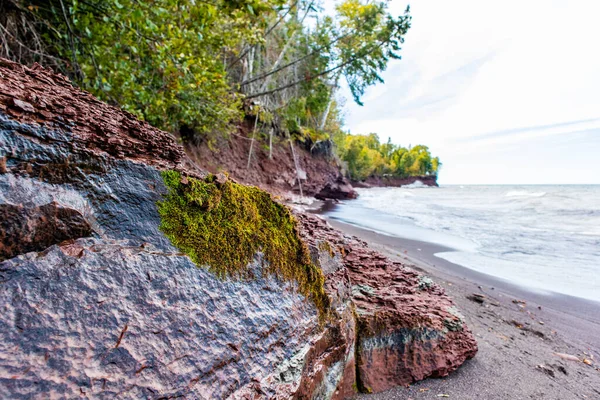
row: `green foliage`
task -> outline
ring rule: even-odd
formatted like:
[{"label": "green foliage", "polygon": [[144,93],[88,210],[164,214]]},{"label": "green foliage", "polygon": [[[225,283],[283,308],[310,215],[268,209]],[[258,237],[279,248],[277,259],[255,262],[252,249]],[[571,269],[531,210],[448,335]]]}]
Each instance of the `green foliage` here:
[{"label": "green foliage", "polygon": [[312,300],[318,308],[321,318],[325,317],[329,303],[323,287],[324,277],[320,268],[312,263],[308,250],[298,236],[296,222],[288,208],[274,201],[269,194],[255,187],[245,186],[229,181],[220,184],[211,174],[205,181],[192,178],[184,178],[177,171],[165,171],[162,176],[169,192],[158,205],[161,222],[160,228],[176,247],[185,253],[199,266],[205,266],[217,276],[244,279],[252,278],[251,272],[247,267],[258,251],[262,252],[266,261],[263,270],[265,274],[271,274],[285,280],[297,283],[299,292]]},{"label": "green foliage", "polygon": [[404,41],[404,37],[411,25],[410,8],[406,9],[404,15],[394,17],[387,12],[388,3],[384,1],[345,0],[337,6],[339,25],[337,32],[338,36],[343,38],[336,45],[338,54],[337,58],[341,60],[343,65],[342,72],[346,79],[355,102],[362,106],[361,98],[367,87],[377,83],[384,83],[380,73],[385,70],[390,59],[400,59],[399,52]]},{"label": "green foliage", "polygon": [[[248,98],[257,98],[260,102],[282,110],[284,128],[292,132],[311,131],[313,136],[317,133],[332,132],[327,129],[336,117],[335,93],[338,88],[340,79],[346,79],[354,100],[359,104],[366,88],[383,80],[380,73],[387,68],[389,60],[399,58],[398,52],[404,35],[410,27],[411,19],[408,8],[402,16],[392,16],[388,10],[387,1],[353,0],[344,0],[337,3],[335,16],[324,16],[310,1],[290,2],[289,12],[295,15],[279,25],[274,21],[276,28],[256,50],[259,56],[253,55],[249,61],[252,66],[250,73],[246,69],[241,85]],[[302,23],[307,16],[316,23],[310,24]]]},{"label": "green foliage", "polygon": [[81,86],[104,100],[121,106],[126,110],[162,129],[175,131],[184,125],[201,133],[227,130],[228,123],[241,119],[241,95],[230,86],[222,55],[237,48],[243,43],[256,43],[260,41],[264,23],[263,14],[273,12],[280,0],[198,1],[158,0],[147,1],[129,0],[51,0],[47,2],[35,1],[23,1],[35,5],[36,14],[44,23],[46,40],[54,44],[54,51],[62,58],[70,61],[67,71]]},{"label": "green foliage", "polygon": [[314,101],[314,99],[302,97],[293,99],[289,102],[288,106],[283,110],[284,126],[287,131],[290,132],[295,139],[301,142],[315,143],[319,141],[329,140],[329,134],[318,129],[314,120],[316,115],[313,110],[315,106],[310,104],[310,100]]},{"label": "green foliage", "polygon": [[[410,24],[408,10],[401,16],[390,15],[385,0],[343,0],[337,3],[335,15],[327,16],[320,7],[321,1],[303,0],[149,0],[8,0],[7,5],[0,5],[0,10],[11,17],[0,17],[0,31],[23,25],[7,35],[0,35],[0,53],[20,60],[22,52],[29,53],[25,60],[49,63],[69,76],[79,85],[109,103],[117,105],[156,126],[174,132],[183,130],[187,134],[228,133],[231,124],[240,121],[243,116],[242,100],[255,99],[282,130],[294,133],[301,140],[325,140],[339,113],[334,97],[340,79],[345,77],[355,101],[359,103],[366,87],[383,81],[380,75],[391,59],[399,58],[397,53]],[[22,46],[22,41],[35,43],[31,49]]]},{"label": "green foliage", "polygon": [[381,176],[386,175],[399,177],[436,175],[441,164],[438,157],[432,157],[428,148],[422,145],[406,148],[392,144],[389,140],[382,144],[376,134],[362,135],[353,135],[338,131],[334,138],[338,155],[342,161],[346,163],[347,170],[351,179],[359,181],[364,180],[371,176]]}]

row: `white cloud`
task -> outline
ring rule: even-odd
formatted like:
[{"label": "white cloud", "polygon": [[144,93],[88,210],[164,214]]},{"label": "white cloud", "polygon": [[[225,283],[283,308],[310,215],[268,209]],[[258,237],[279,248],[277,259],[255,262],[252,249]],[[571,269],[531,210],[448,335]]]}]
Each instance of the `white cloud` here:
[{"label": "white cloud", "polygon": [[[403,60],[393,63],[384,74],[387,84],[372,88],[365,94],[365,107],[358,107],[348,100],[347,127],[354,133],[377,132],[384,141],[388,137],[402,145],[424,143],[445,162],[440,178],[441,183],[499,183],[522,182],[525,175],[528,183],[543,182],[566,183],[569,176],[576,176],[584,183],[600,183],[600,157],[587,157],[594,152],[600,154],[599,121],[548,128],[544,126],[600,118],[600,52],[595,51],[600,33],[600,25],[595,20],[600,13],[600,2],[579,0],[559,1],[540,0],[492,2],[431,0],[410,4],[414,22],[402,52]],[[486,133],[514,129],[510,135],[481,138]],[[393,0],[390,5],[395,12],[403,12],[406,2]],[[571,151],[557,151],[555,141],[560,136],[562,147]],[[541,129],[518,130],[533,126]],[[564,173],[556,173],[557,164]],[[585,130],[587,135],[572,133]],[[474,142],[464,140],[478,137]],[[553,157],[548,162],[542,157]],[[519,146],[528,151],[519,152]]]}]

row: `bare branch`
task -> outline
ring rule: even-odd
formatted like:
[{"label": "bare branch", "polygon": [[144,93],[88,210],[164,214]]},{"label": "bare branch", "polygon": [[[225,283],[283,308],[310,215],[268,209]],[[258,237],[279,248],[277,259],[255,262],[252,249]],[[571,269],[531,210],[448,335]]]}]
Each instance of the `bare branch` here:
[{"label": "bare branch", "polygon": [[[298,27],[292,34],[291,36],[285,44],[279,55],[277,59],[273,65],[271,71],[275,70],[279,65],[282,61],[284,56],[294,40],[299,30]],[[311,1],[299,23],[302,28],[304,21],[308,15],[315,1]],[[270,82],[272,74],[268,74],[261,88],[263,92],[267,87]]]},{"label": "bare branch", "polygon": [[294,7],[295,8],[298,2],[299,1],[295,1],[288,9],[284,15],[279,18],[273,26],[268,29],[265,33],[265,37],[267,37],[285,18],[291,11]]},{"label": "bare branch", "polygon": [[297,80],[291,83],[285,85],[281,87],[259,93],[246,96],[247,99],[250,99],[271,94],[293,87],[301,83],[309,81],[321,76],[323,76],[346,66],[357,60],[362,58],[370,54],[388,42],[392,38],[388,38],[387,40],[379,43],[373,48],[366,52],[359,52],[359,55],[353,57],[346,61],[339,64],[320,73],[310,77],[302,79]]},{"label": "bare branch", "polygon": [[245,86],[254,82],[265,78],[280,71],[296,64],[318,53],[322,50],[341,40],[350,36],[350,32],[334,39],[325,45],[321,46],[317,48],[311,52],[297,59],[275,69],[246,81],[242,82],[240,86]]}]

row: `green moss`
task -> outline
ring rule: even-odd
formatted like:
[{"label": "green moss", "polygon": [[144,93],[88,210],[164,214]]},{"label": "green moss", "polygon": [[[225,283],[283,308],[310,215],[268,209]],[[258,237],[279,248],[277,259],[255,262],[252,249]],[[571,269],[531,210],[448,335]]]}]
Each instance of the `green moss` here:
[{"label": "green moss", "polygon": [[321,320],[326,316],[329,303],[324,290],[324,277],[320,268],[313,264],[305,244],[299,239],[295,220],[288,208],[274,201],[269,194],[257,188],[238,184],[230,181],[219,183],[212,174],[204,180],[182,177],[178,171],[165,171],[162,175],[168,191],[163,200],[158,203],[158,210],[161,217],[160,229],[178,249],[187,254],[196,265],[207,268],[221,278],[252,279],[251,272],[247,267],[258,251],[262,252],[266,261],[263,266],[263,273],[274,275],[283,280],[296,282],[299,292],[314,302],[318,309]]}]

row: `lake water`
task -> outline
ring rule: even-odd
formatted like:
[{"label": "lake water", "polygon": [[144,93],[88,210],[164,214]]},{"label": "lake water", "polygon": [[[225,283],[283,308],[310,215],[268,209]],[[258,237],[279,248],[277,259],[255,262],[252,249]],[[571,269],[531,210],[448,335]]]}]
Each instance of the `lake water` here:
[{"label": "lake water", "polygon": [[385,188],[359,189],[359,199],[345,202],[327,215],[333,218],[390,235],[439,244],[454,250],[435,254],[454,263],[525,286],[543,291],[555,292],[600,301],[600,185],[512,186],[474,186],[445,186],[438,188]]}]

